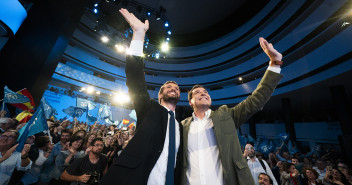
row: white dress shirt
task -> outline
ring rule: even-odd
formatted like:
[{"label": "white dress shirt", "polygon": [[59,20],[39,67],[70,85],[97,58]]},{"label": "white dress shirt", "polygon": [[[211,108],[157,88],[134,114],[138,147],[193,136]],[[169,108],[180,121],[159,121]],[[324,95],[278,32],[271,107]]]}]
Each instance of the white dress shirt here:
[{"label": "white dress shirt", "polygon": [[[3,185],[7,185],[13,172],[15,168],[20,171],[25,171],[31,168],[32,163],[30,160],[30,162],[26,167],[22,167],[21,164],[22,160],[21,159],[21,153],[14,151],[10,157],[1,163],[0,164],[0,184]],[[0,159],[2,156],[1,151],[0,153]]]},{"label": "white dress shirt", "polygon": [[[149,176],[147,185],[165,185],[166,180],[167,164],[168,159],[169,137],[169,124],[170,114],[168,114],[168,118],[166,134],[163,149],[161,154],[153,168]],[[133,40],[131,41],[130,50],[130,54],[133,55],[138,56],[142,56],[143,54],[143,42],[138,40]],[[176,166],[176,162],[177,154],[179,148],[180,142],[180,137],[179,124],[175,118],[175,140],[176,138],[175,162],[174,166]],[[169,112],[171,110],[164,106]],[[174,110],[174,115],[176,115],[175,112]]]},{"label": "white dress shirt", "polygon": [[188,160],[187,158],[189,164],[186,175],[187,177],[187,184],[196,185],[220,185],[224,184],[223,177],[223,169],[219,155],[219,150],[217,144],[213,127],[213,122],[209,117],[212,110],[205,111],[205,116],[203,119],[199,119],[193,112],[193,120],[190,125],[188,136]]},{"label": "white dress shirt", "polygon": [[259,161],[258,158],[255,157],[255,161],[253,162],[248,156],[247,158],[247,163],[253,177],[255,184],[255,185],[259,185],[259,181],[258,176],[259,178],[260,173],[264,173],[268,175],[269,175],[273,182],[273,185],[278,185],[278,184],[269,166],[265,160],[262,160],[266,168],[266,173]]}]

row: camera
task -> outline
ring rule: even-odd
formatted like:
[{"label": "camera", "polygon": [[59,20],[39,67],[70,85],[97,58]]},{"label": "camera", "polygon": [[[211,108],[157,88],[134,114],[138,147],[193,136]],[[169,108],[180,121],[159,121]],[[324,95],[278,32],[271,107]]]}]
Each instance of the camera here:
[{"label": "camera", "polygon": [[93,185],[97,185],[99,183],[100,177],[100,173],[99,173],[96,171],[92,172],[94,173],[88,173],[86,174],[91,175],[89,180],[88,180],[87,184]]}]

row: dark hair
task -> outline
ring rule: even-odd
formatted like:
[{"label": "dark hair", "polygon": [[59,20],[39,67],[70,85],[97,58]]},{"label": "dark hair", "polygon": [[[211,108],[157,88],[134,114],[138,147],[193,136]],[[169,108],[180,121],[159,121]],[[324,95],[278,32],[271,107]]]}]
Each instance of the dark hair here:
[{"label": "dark hair", "polygon": [[258,177],[259,180],[260,175],[264,175],[268,177],[269,179],[270,184],[273,184],[273,181],[269,175],[265,173],[260,173]]},{"label": "dark hair", "polygon": [[283,171],[289,172],[289,170],[291,166],[296,166],[294,164],[290,163],[285,163],[283,166]]},{"label": "dark hair", "polygon": [[84,139],[80,136],[75,136],[71,138],[70,141],[69,146],[72,146],[72,143],[76,141],[82,140],[82,143],[79,149],[77,150],[82,150],[83,146],[83,143]]},{"label": "dark hair", "polygon": [[98,137],[96,138],[91,142],[91,146],[94,146],[97,141],[100,141],[104,143],[103,139]]},{"label": "dark hair", "polygon": [[341,177],[341,182],[345,185],[350,185],[350,184],[345,175],[338,169],[334,167],[332,168],[336,170],[340,173]]},{"label": "dark hair", "polygon": [[79,132],[84,132],[84,135],[85,137],[87,132],[85,130],[81,129],[82,130],[77,130],[77,131],[73,133],[73,137],[76,137]]},{"label": "dark hair", "polygon": [[305,168],[301,171],[303,171],[303,174],[305,178],[308,178],[306,174],[306,172],[307,170],[312,171],[316,178],[315,178],[316,180],[319,176],[319,174],[315,169],[311,168]]},{"label": "dark hair", "polygon": [[50,141],[48,136],[42,136],[38,137],[35,141],[35,143],[39,149],[40,148],[46,146]]},{"label": "dark hair", "polygon": [[[165,85],[166,85],[170,83],[176,84],[178,87],[178,84],[174,81],[168,81],[164,83],[161,87],[158,94],[159,96],[164,90]],[[158,100],[160,104],[161,102],[161,97],[160,99],[158,95]]]},{"label": "dark hair", "polygon": [[71,137],[72,135],[72,131],[69,129],[64,129],[60,132],[63,133],[69,133]]},{"label": "dark hair", "polygon": [[291,162],[293,158],[294,159],[300,160],[298,158],[293,156],[292,158],[291,156]]},{"label": "dark hair", "polygon": [[197,84],[198,85],[194,85],[191,89],[191,90],[188,91],[188,100],[190,101],[192,99],[193,95],[193,90],[197,88],[204,88],[205,90],[204,86]]}]

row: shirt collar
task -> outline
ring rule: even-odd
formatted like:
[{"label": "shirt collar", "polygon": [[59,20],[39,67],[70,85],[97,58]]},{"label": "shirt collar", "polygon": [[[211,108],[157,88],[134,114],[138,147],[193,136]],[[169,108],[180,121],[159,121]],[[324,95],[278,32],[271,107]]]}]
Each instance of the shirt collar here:
[{"label": "shirt collar", "polygon": [[[257,160],[259,162],[258,158],[256,157],[254,157],[256,162]],[[250,160],[250,158],[251,157],[247,156],[247,160]]]},{"label": "shirt collar", "polygon": [[[162,106],[167,109],[168,112],[171,111],[170,109],[163,105]],[[174,115],[176,115],[175,111],[173,111],[174,113]]]},{"label": "shirt collar", "polygon": [[[209,118],[211,113],[211,109],[208,109],[205,113],[205,117],[203,119]],[[195,114],[193,111],[192,116],[194,120],[199,120],[199,119]]]}]

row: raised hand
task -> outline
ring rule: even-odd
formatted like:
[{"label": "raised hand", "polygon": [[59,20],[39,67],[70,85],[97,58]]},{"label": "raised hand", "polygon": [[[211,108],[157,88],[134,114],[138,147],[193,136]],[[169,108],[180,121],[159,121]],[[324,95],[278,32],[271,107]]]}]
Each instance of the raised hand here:
[{"label": "raised hand", "polygon": [[27,156],[29,151],[31,147],[31,145],[29,144],[25,144],[23,148],[21,153],[21,157]]},{"label": "raised hand", "polygon": [[1,159],[0,157],[0,161],[4,161],[10,157],[15,150],[19,144],[17,144],[15,145],[5,152],[5,153],[2,157]]},{"label": "raised hand", "polygon": [[133,32],[133,40],[142,40],[143,42],[145,34],[149,28],[149,22],[147,19],[144,23],[139,20],[133,13],[131,13],[126,9],[121,8],[119,11],[132,28]]},{"label": "raised hand", "polygon": [[273,46],[272,44],[267,42],[268,41],[261,37],[260,36],[259,41],[261,46],[263,50],[267,55],[270,59],[270,61],[281,61],[282,59],[282,54],[277,51]]}]

